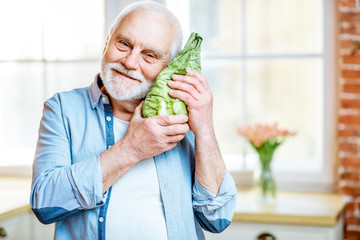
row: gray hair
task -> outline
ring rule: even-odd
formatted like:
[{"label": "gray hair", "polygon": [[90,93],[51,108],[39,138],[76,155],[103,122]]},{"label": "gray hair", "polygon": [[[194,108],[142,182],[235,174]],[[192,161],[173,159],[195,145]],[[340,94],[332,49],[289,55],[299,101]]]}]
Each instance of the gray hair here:
[{"label": "gray hair", "polygon": [[178,20],[174,14],[164,6],[160,3],[149,1],[139,1],[141,2],[136,2],[128,5],[121,11],[111,27],[110,27],[107,39],[106,45],[107,45],[112,36],[119,26],[121,22],[127,15],[135,10],[142,9],[142,10],[155,12],[164,16],[168,18],[170,23],[173,25],[173,29],[175,30],[174,35],[173,43],[170,48],[170,61],[172,61],[176,55],[180,52],[182,45],[183,35],[181,26]]}]

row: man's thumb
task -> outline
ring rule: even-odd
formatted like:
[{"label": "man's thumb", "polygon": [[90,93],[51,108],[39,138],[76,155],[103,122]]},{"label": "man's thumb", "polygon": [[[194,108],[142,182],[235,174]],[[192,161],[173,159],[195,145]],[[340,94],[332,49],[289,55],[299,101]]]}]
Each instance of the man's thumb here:
[{"label": "man's thumb", "polygon": [[133,117],[142,118],[142,108],[144,101],[142,101],[135,109]]}]

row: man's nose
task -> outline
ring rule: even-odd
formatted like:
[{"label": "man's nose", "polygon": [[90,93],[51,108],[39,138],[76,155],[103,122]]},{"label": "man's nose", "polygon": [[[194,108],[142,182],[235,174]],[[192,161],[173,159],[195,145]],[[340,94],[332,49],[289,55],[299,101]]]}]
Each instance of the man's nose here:
[{"label": "man's nose", "polygon": [[128,69],[132,70],[136,70],[138,68],[139,64],[139,54],[132,50],[122,59],[122,64]]}]

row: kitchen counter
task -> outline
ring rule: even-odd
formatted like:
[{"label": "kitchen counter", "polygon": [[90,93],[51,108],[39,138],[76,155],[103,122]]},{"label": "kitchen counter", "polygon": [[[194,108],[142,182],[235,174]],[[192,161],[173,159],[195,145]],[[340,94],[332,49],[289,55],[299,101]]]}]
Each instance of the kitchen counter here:
[{"label": "kitchen counter", "polygon": [[0,175],[0,239],[19,239],[23,240],[44,239],[54,239],[54,224],[46,225],[40,223],[30,209],[29,203],[31,184],[31,177],[6,177]]},{"label": "kitchen counter", "polygon": [[333,226],[337,223],[340,216],[344,212],[345,204],[340,195],[335,193],[296,192],[286,191],[278,191],[276,203],[272,205],[265,205],[259,204],[257,191],[253,189],[251,190],[240,190],[238,193],[238,201],[236,210],[233,221],[244,222],[266,223],[279,224],[307,225],[318,226]]},{"label": "kitchen counter", "polygon": [[29,201],[31,185],[31,178],[25,177],[0,177],[0,221],[4,220],[10,217],[26,212],[30,211]]},{"label": "kitchen counter", "polygon": [[[276,204],[268,206],[259,204],[257,200],[257,194],[256,190],[239,190],[238,195],[238,201],[236,211],[233,220],[235,222],[249,222],[262,223],[285,224],[302,225],[325,226],[331,226],[335,225],[339,217],[344,211],[345,204],[339,195],[335,193],[292,192],[286,191],[279,191],[277,195],[277,200]],[[0,177],[0,221],[10,217],[30,210],[29,203],[30,190],[31,182],[31,178],[25,177]]]}]

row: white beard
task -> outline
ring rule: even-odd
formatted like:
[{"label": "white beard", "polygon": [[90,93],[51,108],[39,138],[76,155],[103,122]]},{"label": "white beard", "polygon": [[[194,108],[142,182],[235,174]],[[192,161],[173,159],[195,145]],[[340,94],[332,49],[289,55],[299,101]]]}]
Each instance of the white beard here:
[{"label": "white beard", "polygon": [[[129,101],[134,100],[141,99],[145,98],[147,94],[155,82],[147,81],[143,74],[133,70],[129,70],[120,63],[107,63],[104,59],[102,59],[100,76],[103,82],[105,88],[109,95],[115,99],[122,101],[122,100]],[[122,78],[118,76],[114,76],[113,69],[125,75],[140,81],[140,84],[135,81],[131,80],[127,80]]]}]

